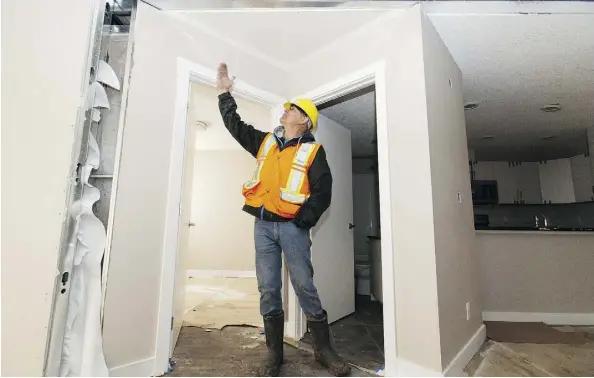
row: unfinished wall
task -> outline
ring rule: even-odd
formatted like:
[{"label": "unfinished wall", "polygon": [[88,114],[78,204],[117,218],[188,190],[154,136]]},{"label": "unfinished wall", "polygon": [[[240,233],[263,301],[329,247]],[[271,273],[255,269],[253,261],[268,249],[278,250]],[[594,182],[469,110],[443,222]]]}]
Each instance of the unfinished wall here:
[{"label": "unfinished wall", "polygon": [[[93,134],[96,136],[100,150],[101,163],[98,169],[91,177],[91,183],[101,191],[101,197],[95,206],[95,213],[107,229],[108,224],[113,175],[116,163],[115,160],[115,154],[119,127],[120,123],[122,98],[123,94],[122,90],[116,90],[110,87],[106,87],[106,91],[111,108],[101,110],[101,121],[97,127],[92,129]],[[106,38],[104,42],[109,59],[108,63],[116,74],[121,83],[125,82],[125,74],[127,58],[128,58],[129,33],[123,33],[121,34],[113,34]]]},{"label": "unfinished wall", "polygon": [[[192,204],[192,221],[197,225],[190,230],[189,255],[187,259],[187,270],[208,270],[255,271],[255,257],[253,224],[254,218],[241,210],[245,200],[241,193],[241,187],[253,174],[255,167],[255,159],[241,147],[224,126],[218,106],[218,93],[215,88],[194,83],[191,88],[192,102],[189,109],[189,123],[197,127]],[[261,129],[268,129],[270,122],[270,107],[236,97],[239,113],[244,121]],[[195,125],[197,121],[205,121],[209,125],[207,129]]]},{"label": "unfinished wall", "polygon": [[579,233],[545,232],[537,233],[476,231],[476,250],[480,265],[480,283],[485,312],[563,313],[584,313],[594,315],[594,233]]},{"label": "unfinished wall", "polygon": [[[473,213],[468,166],[467,140],[462,95],[462,74],[440,37],[427,17],[423,15],[422,20],[427,116],[429,142],[435,247],[441,350],[441,365],[444,370],[460,350],[478,330],[482,323],[478,269],[473,222]],[[470,307],[470,317],[467,321],[466,302]]]},{"label": "unfinished wall", "polygon": [[[2,367],[2,376],[42,376],[59,252],[60,241],[66,206],[69,171],[72,164],[72,153],[78,109],[81,103],[95,0],[66,0],[58,7],[54,2],[38,1],[11,1],[2,3],[2,162]],[[69,23],[56,22],[64,17],[64,9],[68,9]]]},{"label": "unfinished wall", "polygon": [[[126,120],[124,128],[118,184],[118,194],[115,206],[113,232],[104,317],[104,348],[108,364],[114,374],[114,368],[138,362],[147,375],[153,374],[150,360],[154,357],[162,266],[165,222],[176,91],[176,59],[181,57],[215,70],[220,61],[226,61],[233,70],[232,74],[251,84],[277,94],[282,94],[284,79],[282,72],[263,61],[243,53],[221,41],[140,1],[134,32],[135,42]],[[133,270],[134,280],[130,275]]]}]

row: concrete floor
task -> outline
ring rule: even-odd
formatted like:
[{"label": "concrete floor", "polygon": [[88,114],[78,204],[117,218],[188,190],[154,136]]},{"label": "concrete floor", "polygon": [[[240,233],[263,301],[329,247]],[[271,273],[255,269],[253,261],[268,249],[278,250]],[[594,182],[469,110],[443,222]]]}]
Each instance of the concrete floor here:
[{"label": "concrete floor", "polygon": [[[379,368],[383,368],[385,359],[384,356],[383,310],[381,302],[371,301],[370,296],[357,295],[355,308],[356,312],[331,324],[331,328],[333,336],[333,344],[336,351],[350,363],[368,370],[374,371]],[[306,333],[303,339],[301,340],[302,344],[313,345],[310,333]]]},{"label": "concrete floor", "polygon": [[258,327],[263,327],[263,320],[259,313],[259,293],[257,287],[257,282],[255,278],[195,277],[188,278],[186,300],[186,314],[184,318],[184,325],[200,327],[219,330],[228,325],[246,325]]},{"label": "concrete floor", "polygon": [[[188,288],[185,325],[181,332],[173,357],[176,363],[172,372],[166,375],[174,377],[191,376],[256,376],[256,368],[266,351],[264,337],[261,333],[262,321],[259,315],[257,287],[254,279],[199,278],[190,280]],[[553,342],[541,340],[537,343],[525,342],[506,342],[505,337],[487,341],[465,369],[464,376],[484,377],[507,376],[594,376],[594,327],[562,327],[556,329],[563,332],[582,332],[588,335],[586,341],[578,343]],[[327,372],[313,360],[311,352],[285,345],[285,362],[280,376],[329,376]],[[358,366],[367,365],[364,361],[371,362],[366,368],[371,368],[384,359],[382,353],[370,350],[371,359],[349,360]],[[336,326],[349,330],[362,327],[358,324],[350,325],[351,320],[346,318]],[[381,330],[381,322],[376,325],[369,315],[363,327]],[[353,368],[352,376],[375,376],[370,370],[360,370]],[[349,353],[350,347],[340,352],[346,357],[360,356],[365,354]],[[377,338],[368,330],[377,347],[383,343],[379,338],[382,332],[378,332]],[[513,330],[511,334],[515,339],[526,328]],[[536,337],[534,332],[527,332],[526,338]],[[339,338],[339,344],[346,345],[349,341]],[[364,340],[361,336],[354,340]]]},{"label": "concrete floor", "polygon": [[[255,278],[192,277],[188,281],[186,300],[186,313],[182,330],[173,357],[176,362],[173,371],[165,376],[255,376],[259,361],[266,352],[265,339],[261,332],[263,325],[259,310],[259,295]],[[285,343],[285,363],[281,371],[281,376],[329,376],[325,369],[316,363],[308,346],[298,349]],[[353,368],[355,376],[373,376],[364,371]],[[384,359],[380,352],[380,359]]]},{"label": "concrete floor", "polygon": [[[239,376],[257,376],[256,369],[262,357],[266,352],[265,341],[258,328],[244,327],[226,327],[221,330],[208,330],[196,327],[183,327],[173,358],[176,363],[172,372],[165,375],[167,377],[185,377],[218,376],[234,377]],[[285,344],[285,363],[281,370],[281,376],[290,377],[324,377],[329,376],[325,369],[315,362],[311,353],[293,347]],[[353,369],[353,376],[364,377],[373,376],[365,372]]]},{"label": "concrete floor", "polygon": [[588,341],[571,344],[555,343],[557,344],[500,342],[488,340],[467,366],[464,372],[464,376],[485,377],[502,377],[506,376],[523,377],[563,376],[584,377],[594,376],[594,327],[581,328],[577,327],[564,327],[560,330],[567,332],[585,332],[590,334]]}]

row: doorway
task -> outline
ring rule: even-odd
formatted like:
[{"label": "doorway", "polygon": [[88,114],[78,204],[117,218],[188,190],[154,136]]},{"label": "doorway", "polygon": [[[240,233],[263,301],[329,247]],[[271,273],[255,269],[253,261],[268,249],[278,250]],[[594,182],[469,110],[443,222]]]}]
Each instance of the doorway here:
[{"label": "doorway", "polygon": [[[351,132],[322,115],[329,125],[318,129],[328,131],[325,136],[318,130],[315,138],[324,145],[328,157],[331,152],[335,156],[327,160],[341,163],[332,168],[336,188],[342,188],[340,196],[333,192],[333,205],[319,225],[324,224],[331,232],[313,230],[312,235],[313,242],[312,257],[316,271],[315,280],[319,291],[341,291],[332,305],[340,311],[327,311],[335,317],[331,323],[355,312],[355,257],[353,241],[353,229],[342,221],[349,220],[353,223],[352,210],[353,206]],[[388,155],[387,128],[385,94],[385,63],[380,61],[307,93],[301,96],[310,98],[319,106],[330,101],[367,87],[374,86],[377,103],[375,110],[378,139],[377,153],[379,190],[383,198],[389,198]],[[173,145],[179,147],[171,161],[172,169],[177,171],[182,164],[184,148],[188,98],[192,83],[201,83],[213,88],[216,72],[178,57],[178,75],[175,128]],[[383,313],[386,355],[390,356],[386,362],[388,369],[396,364],[396,338],[394,302],[394,283],[382,279],[383,306],[379,307]],[[277,126],[279,110],[286,99],[237,80],[233,94],[236,99],[247,99],[271,107],[268,121],[269,131]],[[188,282],[179,278],[173,282],[173,293],[164,291],[162,296],[156,362],[160,364],[166,363],[173,353],[173,348],[164,348],[165,342],[176,335],[171,333],[168,315],[173,310],[167,296],[179,293],[181,288],[178,282]],[[299,341],[305,333],[305,321],[293,290],[284,285],[286,289],[283,293],[286,309],[285,337]],[[338,284],[330,274],[318,274],[321,267],[332,268],[330,264],[316,263],[315,259],[334,258],[322,251],[332,250],[324,247],[329,243],[334,244],[337,232],[347,247],[341,250],[349,251],[341,261],[346,269],[331,269],[332,274],[341,272],[340,282],[348,282],[347,286]],[[175,245],[182,222],[178,221],[177,208],[181,194],[180,190],[170,191],[171,216],[168,221],[166,240]],[[383,204],[381,217],[385,229],[380,250],[391,251],[390,202]],[[384,252],[381,261],[383,276],[393,280],[393,260],[391,255]],[[170,267],[170,259],[164,255],[164,270],[178,270],[182,265],[174,261],[175,265]],[[183,176],[181,172],[175,172],[169,179],[174,189]],[[232,141],[232,146],[238,146],[225,129],[224,136]],[[201,336],[205,338],[212,337],[212,332]],[[382,358],[376,358],[373,367],[379,362]],[[316,278],[328,278],[320,283]],[[324,305],[328,308],[330,301],[326,300]],[[336,185],[337,181],[344,182],[344,185]],[[338,210],[347,208],[344,214]],[[244,353],[245,349],[240,349],[237,353]],[[335,220],[330,220],[332,212]],[[167,288],[167,283],[163,283],[163,288]],[[264,130],[266,125],[258,126]],[[328,299],[333,296],[322,295]],[[345,143],[336,143],[339,139]],[[326,240],[320,243],[320,237]]]},{"label": "doorway", "polygon": [[[334,347],[348,362],[365,370],[380,371],[384,366],[384,341],[382,291],[381,246],[379,184],[377,146],[377,131],[375,97],[375,85],[370,85],[330,101],[317,105],[321,115],[320,129],[325,128],[318,139],[323,145],[328,130],[335,140],[341,131],[347,131],[350,138],[348,159],[351,171],[350,184],[351,204],[347,206],[340,202],[340,207],[348,207],[352,214],[352,221],[348,222],[349,236],[352,240],[349,251],[343,250],[345,256],[332,256],[336,263],[342,258],[350,259],[349,270],[350,280],[334,278],[351,284],[349,292],[354,306],[349,313],[343,312],[338,315],[329,314],[331,325]],[[331,149],[327,154],[334,178],[333,196],[340,196],[341,186],[345,184],[336,161],[337,154]],[[301,340],[302,344],[312,347],[311,335],[307,332]],[[324,306],[331,299],[323,288],[320,294]],[[315,253],[315,240],[312,254],[314,270],[318,275]],[[316,232],[327,232],[323,221]],[[340,262],[340,266],[347,266],[345,262]],[[334,307],[333,302],[327,307]]]},{"label": "doorway", "polygon": [[[254,162],[252,156],[241,148],[225,128],[218,107],[218,92],[215,88],[199,83],[191,83],[188,110],[188,127],[195,128],[197,135],[193,160],[191,212],[189,224],[188,248],[180,251],[184,263],[182,267],[187,284],[185,291],[185,311],[183,319],[184,327],[197,327],[211,331],[220,330],[228,326],[263,327],[262,319],[259,313],[259,296],[254,267],[254,248],[253,219],[241,211],[244,199],[238,188],[253,174]],[[237,97],[236,101],[244,121],[256,125],[267,125],[271,107]]]}]

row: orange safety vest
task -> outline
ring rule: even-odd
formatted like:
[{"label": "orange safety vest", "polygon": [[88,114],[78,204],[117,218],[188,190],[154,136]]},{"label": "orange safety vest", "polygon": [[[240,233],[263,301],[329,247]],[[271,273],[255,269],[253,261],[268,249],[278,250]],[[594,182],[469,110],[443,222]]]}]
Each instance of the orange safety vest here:
[{"label": "orange safety vest", "polygon": [[309,142],[287,147],[280,152],[274,136],[271,132],[266,136],[259,149],[257,156],[257,164],[252,179],[243,185],[242,193],[246,199],[246,205],[258,208],[262,206],[267,210],[286,218],[294,218],[302,204],[309,198],[310,190],[307,173],[320,146],[316,143]]}]

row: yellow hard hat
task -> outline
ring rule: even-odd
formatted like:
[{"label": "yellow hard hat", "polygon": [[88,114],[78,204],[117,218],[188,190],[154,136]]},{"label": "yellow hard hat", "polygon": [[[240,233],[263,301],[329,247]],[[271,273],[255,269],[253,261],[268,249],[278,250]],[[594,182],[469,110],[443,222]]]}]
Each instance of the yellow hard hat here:
[{"label": "yellow hard hat", "polygon": [[287,102],[284,105],[285,109],[289,109],[292,105],[296,106],[304,112],[310,119],[312,124],[311,131],[315,131],[317,127],[318,115],[318,111],[314,103],[308,99],[300,98],[293,101]]}]

